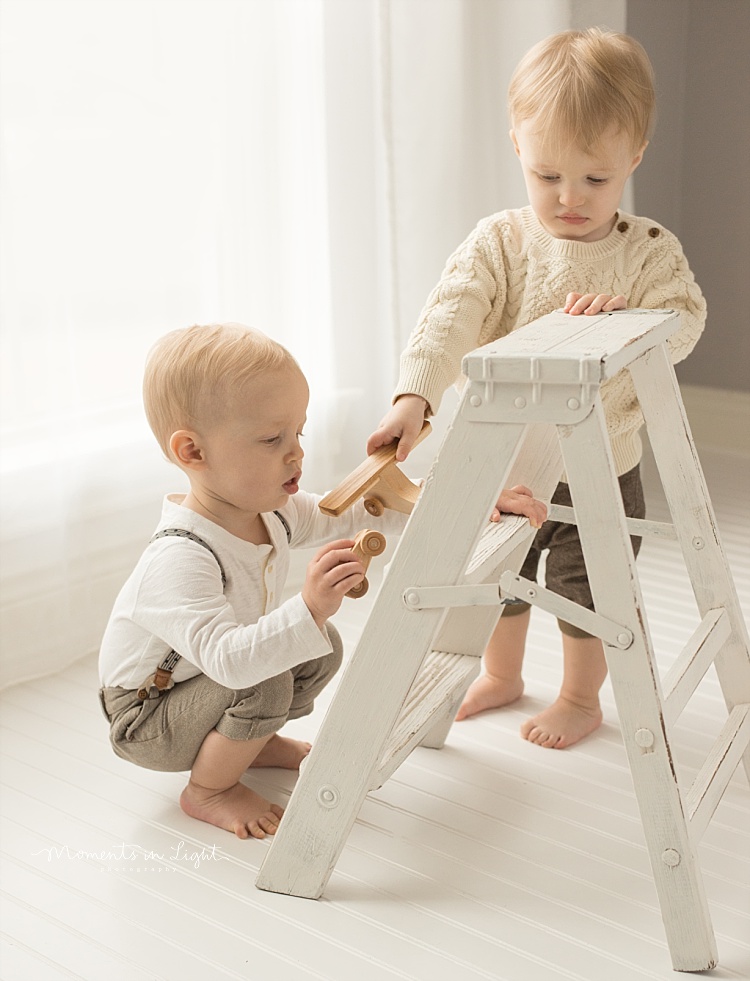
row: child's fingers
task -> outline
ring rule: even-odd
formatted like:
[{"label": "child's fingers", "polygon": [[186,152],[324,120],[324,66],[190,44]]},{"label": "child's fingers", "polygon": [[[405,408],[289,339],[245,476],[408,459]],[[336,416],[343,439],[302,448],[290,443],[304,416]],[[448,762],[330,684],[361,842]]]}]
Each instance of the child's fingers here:
[{"label": "child's fingers", "polygon": [[575,316],[583,314],[590,315],[627,308],[627,301],[623,295],[599,294],[589,293],[585,294],[569,293],[563,311]]},{"label": "child's fingers", "polygon": [[404,430],[398,442],[398,446],[396,454],[396,462],[402,462],[406,460],[413,447],[416,438],[416,434],[412,434]]},{"label": "child's fingers", "polygon": [[351,557],[351,549],[354,544],[354,539],[342,539],[332,541],[320,548],[313,558],[312,562],[320,562],[331,553],[338,551],[346,551]]},{"label": "child's fingers", "polygon": [[576,300],[569,307],[566,312],[574,316],[580,315],[586,312],[587,314],[592,304],[596,299],[598,295],[591,293],[586,294],[578,294]]},{"label": "child's fingers", "polygon": [[[501,494],[490,520],[499,520],[499,513],[509,513],[525,516],[533,527],[538,528],[543,524],[547,516],[547,508],[544,503],[534,498],[531,490],[524,485],[517,485]],[[493,517],[496,511],[498,514],[498,518]]]},{"label": "child's fingers", "polygon": [[524,485],[515,485],[514,487],[510,488],[510,492],[521,495],[529,497],[533,497],[533,493],[532,490]]},{"label": "child's fingers", "polygon": [[353,562],[341,563],[327,572],[324,578],[324,582],[325,586],[343,594],[350,588],[360,583],[365,576],[365,571],[363,565],[357,561],[351,561]]},{"label": "child's fingers", "polygon": [[616,309],[620,309],[625,307],[625,298],[621,296],[612,297],[610,294],[599,294],[593,296],[590,302],[583,312],[587,315],[594,315],[603,312],[610,312]]},{"label": "child's fingers", "polygon": [[533,528],[540,528],[546,519],[546,507],[540,502],[536,502],[522,510],[518,511],[526,517]]},{"label": "child's fingers", "polygon": [[351,550],[354,540],[341,540],[330,544],[320,551],[313,559],[311,563],[311,573],[314,578],[321,582],[326,589],[335,586],[344,579],[351,576],[364,576],[364,566]]},{"label": "child's fingers", "polygon": [[534,500],[527,515],[532,527],[539,528],[543,525],[547,517],[547,506],[542,502]]},{"label": "child's fingers", "polygon": [[385,428],[379,427],[368,439],[366,445],[366,451],[368,456],[372,454],[376,450],[382,446],[392,443],[397,437]]}]

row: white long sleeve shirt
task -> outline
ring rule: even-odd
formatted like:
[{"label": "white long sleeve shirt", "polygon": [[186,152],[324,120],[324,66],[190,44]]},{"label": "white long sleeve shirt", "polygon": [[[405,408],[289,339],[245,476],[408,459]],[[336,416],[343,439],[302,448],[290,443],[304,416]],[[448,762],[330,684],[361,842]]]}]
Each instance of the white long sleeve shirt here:
[{"label": "white long sleeve shirt", "polygon": [[389,510],[379,519],[367,514],[361,501],[337,519],[325,515],[318,509],[319,496],[300,491],[280,510],[292,531],[290,542],[283,524],[275,513],[262,514],[272,545],[256,545],[238,538],[212,521],[181,505],[182,494],[165,497],[158,530],[180,528],[201,538],[217,555],[228,579],[224,588],[217,559],[201,544],[182,537],[168,536],[150,542],[116,599],[102,642],[99,660],[101,686],[139,689],[172,649],[182,656],[172,676],[177,683],[202,673],[231,689],[247,688],[313,658],[328,654],[332,649],[326,630],[320,631],[300,594],[280,603],[289,568],[289,548],[318,546],[339,538],[351,538],[368,526],[388,534],[401,534],[407,516]]}]

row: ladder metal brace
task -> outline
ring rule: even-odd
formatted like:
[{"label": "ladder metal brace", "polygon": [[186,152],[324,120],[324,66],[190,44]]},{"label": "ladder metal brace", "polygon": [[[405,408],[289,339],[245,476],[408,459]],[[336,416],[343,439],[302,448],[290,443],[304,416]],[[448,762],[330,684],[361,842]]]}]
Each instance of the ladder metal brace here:
[{"label": "ladder metal brace", "polygon": [[506,605],[516,600],[527,602],[575,625],[587,632],[600,638],[609,645],[626,651],[633,643],[633,633],[626,627],[599,615],[527,579],[507,571],[501,576],[499,584],[472,584],[466,585],[409,587],[403,594],[404,605],[412,612],[429,609],[480,606]]},{"label": "ladder metal brace", "polygon": [[407,609],[414,612],[427,609],[479,606],[499,606],[512,600],[502,600],[499,584],[475,584],[429,587],[409,587],[403,594],[403,602]]},{"label": "ladder metal brace", "polygon": [[632,632],[626,627],[587,609],[532,581],[526,579],[507,570],[500,576],[500,585],[503,592],[552,614],[603,640],[608,645],[625,651],[632,645],[634,638]]}]

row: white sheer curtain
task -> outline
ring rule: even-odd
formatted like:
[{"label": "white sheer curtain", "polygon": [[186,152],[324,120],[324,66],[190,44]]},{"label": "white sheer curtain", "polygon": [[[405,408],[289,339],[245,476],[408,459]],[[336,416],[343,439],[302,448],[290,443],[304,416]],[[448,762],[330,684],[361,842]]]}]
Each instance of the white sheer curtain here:
[{"label": "white sheer curtain", "polygon": [[141,414],[141,368],[149,347],[164,331],[197,322],[237,320],[265,330],[293,350],[309,377],[312,390],[305,485],[321,492],[360,461],[366,436],[385,409],[395,378],[397,355],[447,255],[483,214],[524,203],[522,182],[507,141],[504,105],[508,74],[525,49],[543,35],[585,21],[620,28],[624,0],[585,4],[556,0],[2,0],[0,53],[2,342],[0,401],[2,436],[0,572],[0,685],[53,670],[95,649],[114,596],[157,520],[161,494],[185,486],[181,474],[162,460]]}]

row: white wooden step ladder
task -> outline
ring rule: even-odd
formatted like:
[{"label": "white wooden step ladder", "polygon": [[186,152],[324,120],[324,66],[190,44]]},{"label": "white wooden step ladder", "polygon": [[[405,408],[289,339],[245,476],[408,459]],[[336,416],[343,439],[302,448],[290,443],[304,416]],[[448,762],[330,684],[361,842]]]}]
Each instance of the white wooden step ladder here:
[{"label": "white wooden step ladder", "polygon": [[[680,324],[674,311],[626,311],[580,318],[556,312],[466,356],[463,367],[469,382],[413,512],[259,874],[258,888],[310,898],[320,898],[367,792],[381,786],[417,744],[441,747],[467,687],[478,673],[481,655],[508,595],[523,598],[602,638],[674,968],[683,971],[708,970],[717,963],[716,946],[696,853],[697,845],[741,757],[750,777],[750,656],[748,637],[665,342]],[[593,614],[517,576],[534,534],[526,519],[506,516],[499,525],[487,522],[500,488],[523,483],[548,502],[564,466],[574,506],[550,515],[578,525],[596,610]],[[701,619],[687,646],[662,683],[659,677],[629,537],[632,533],[675,536],[680,543]],[[625,519],[600,397],[600,386],[624,367],[631,371],[672,518],[672,525]],[[681,793],[669,746],[669,730],[712,662],[716,669],[728,710],[727,723],[690,789]]]}]

